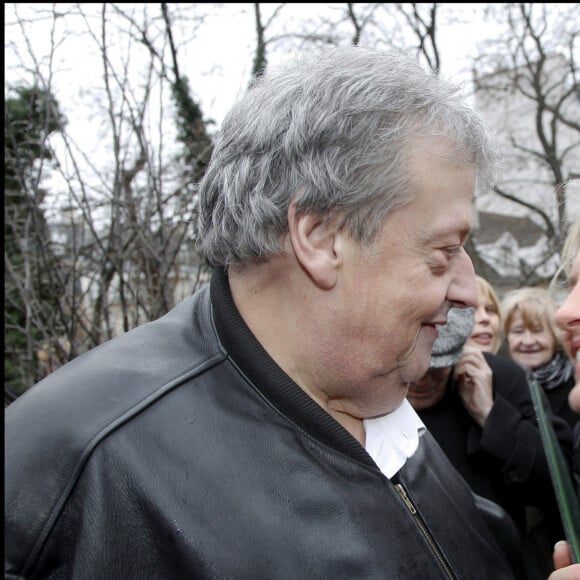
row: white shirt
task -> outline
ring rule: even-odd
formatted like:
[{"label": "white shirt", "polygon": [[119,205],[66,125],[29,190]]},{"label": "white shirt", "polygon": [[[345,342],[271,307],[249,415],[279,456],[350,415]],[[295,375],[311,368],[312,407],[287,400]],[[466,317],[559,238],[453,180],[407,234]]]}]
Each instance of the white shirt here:
[{"label": "white shirt", "polygon": [[386,477],[390,478],[398,472],[405,463],[407,459],[413,455],[418,448],[419,438],[426,429],[424,424],[408,401],[404,399],[400,406],[394,411],[388,414],[375,418],[362,420],[365,431],[365,446],[366,450]]}]

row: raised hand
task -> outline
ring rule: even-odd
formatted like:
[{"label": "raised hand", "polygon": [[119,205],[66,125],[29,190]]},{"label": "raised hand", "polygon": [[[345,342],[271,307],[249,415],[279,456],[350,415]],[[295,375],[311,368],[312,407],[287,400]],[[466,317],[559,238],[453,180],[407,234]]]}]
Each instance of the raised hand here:
[{"label": "raised hand", "polygon": [[460,360],[456,363],[454,372],[459,392],[466,409],[472,418],[483,428],[493,405],[492,372],[481,351],[477,348],[466,345],[463,350]]}]

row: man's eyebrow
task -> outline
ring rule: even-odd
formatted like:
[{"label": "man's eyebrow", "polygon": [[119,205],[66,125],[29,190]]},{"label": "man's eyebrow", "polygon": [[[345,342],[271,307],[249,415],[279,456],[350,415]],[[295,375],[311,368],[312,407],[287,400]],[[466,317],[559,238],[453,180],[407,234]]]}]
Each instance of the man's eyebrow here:
[{"label": "man's eyebrow", "polygon": [[429,232],[424,232],[424,240],[427,242],[437,242],[450,237],[459,235],[460,239],[463,241],[467,239],[472,229],[472,223],[467,221],[457,222],[452,225],[435,229]]}]

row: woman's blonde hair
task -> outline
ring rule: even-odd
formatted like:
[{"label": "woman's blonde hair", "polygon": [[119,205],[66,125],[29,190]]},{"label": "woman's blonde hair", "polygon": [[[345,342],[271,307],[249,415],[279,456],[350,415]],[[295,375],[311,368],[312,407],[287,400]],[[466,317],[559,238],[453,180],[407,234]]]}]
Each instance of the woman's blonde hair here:
[{"label": "woman's blonde hair", "polygon": [[500,302],[496,292],[490,283],[486,280],[480,276],[476,275],[476,280],[479,292],[493,303],[496,308],[498,314],[501,320],[501,313]]},{"label": "woman's blonde hair", "polygon": [[503,322],[503,330],[506,337],[509,333],[516,310],[520,313],[525,326],[529,328],[536,324],[540,324],[550,332],[554,338],[556,351],[563,350],[562,334],[555,322],[555,314],[558,307],[557,304],[547,289],[540,287],[525,287],[509,292],[505,297],[501,305],[501,315]]},{"label": "woman's blonde hair", "polygon": [[[480,276],[476,275],[476,279],[478,290],[478,294],[482,296],[493,304],[496,310],[500,323],[500,330],[502,325],[502,317],[500,303],[497,293],[489,282]],[[495,355],[499,351],[502,341],[502,337],[498,336],[492,346],[492,351]]]}]

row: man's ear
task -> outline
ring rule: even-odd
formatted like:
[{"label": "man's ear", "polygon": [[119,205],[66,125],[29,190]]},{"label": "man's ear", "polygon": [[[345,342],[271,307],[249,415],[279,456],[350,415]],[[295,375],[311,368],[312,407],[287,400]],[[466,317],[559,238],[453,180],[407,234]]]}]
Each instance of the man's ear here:
[{"label": "man's ear", "polygon": [[321,216],[309,213],[297,214],[295,203],[291,203],[288,212],[289,238],[298,261],[314,282],[322,289],[332,289],[336,283],[341,259],[337,237],[339,233],[337,217]]}]

